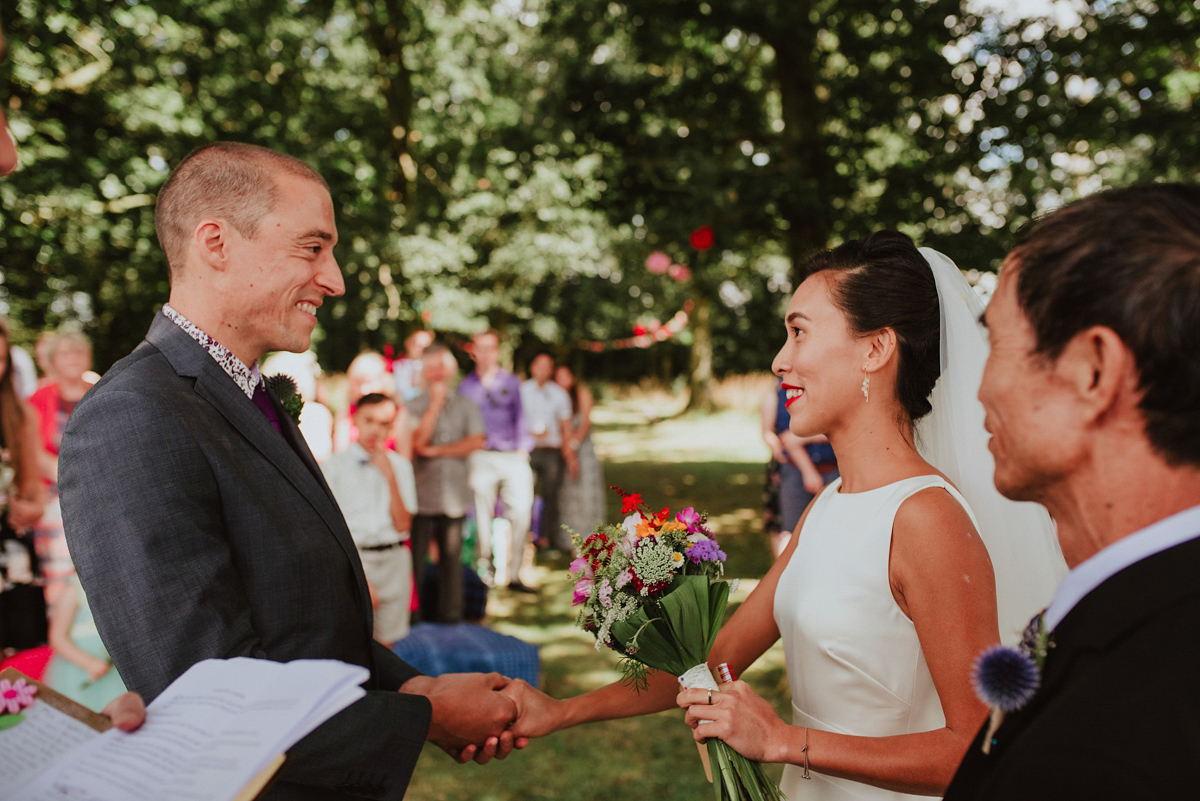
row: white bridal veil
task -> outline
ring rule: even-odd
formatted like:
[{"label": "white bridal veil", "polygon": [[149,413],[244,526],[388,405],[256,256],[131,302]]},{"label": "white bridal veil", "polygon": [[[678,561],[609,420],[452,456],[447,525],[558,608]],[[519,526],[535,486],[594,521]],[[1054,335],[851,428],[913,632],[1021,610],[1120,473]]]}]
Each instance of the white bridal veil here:
[{"label": "white bridal veil", "polygon": [[1066,568],[1049,514],[1039,504],[1010,501],[998,493],[993,482],[994,461],[988,447],[988,435],[984,428],[984,410],[977,397],[988,352],[988,343],[979,321],[984,306],[956,266],[947,256],[926,247],[919,251],[928,262],[935,278],[941,314],[941,374],[931,395],[932,411],[916,423],[916,442],[920,454],[954,483],[970,505],[993,565],[997,589],[1000,632],[1003,643],[1016,644],[1030,618],[1048,605]]}]

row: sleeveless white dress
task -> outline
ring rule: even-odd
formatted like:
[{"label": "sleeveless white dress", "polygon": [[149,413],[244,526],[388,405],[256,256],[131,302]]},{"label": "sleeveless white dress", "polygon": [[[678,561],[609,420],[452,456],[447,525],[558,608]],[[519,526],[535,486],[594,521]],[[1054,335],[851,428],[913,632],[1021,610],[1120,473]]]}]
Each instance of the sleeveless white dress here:
[{"label": "sleeveless white dress", "polygon": [[[943,487],[971,514],[969,507],[958,491],[938,475],[912,477],[866,492],[841,494],[841,479],[833,481],[814,502],[787,567],[781,575],[774,600],[774,615],[783,641],[793,706],[793,724],[853,735],[878,737],[934,730],[945,726],[944,714],[912,622],[895,603],[889,580],[889,558],[894,516],[902,502],[924,488]],[[811,771],[811,780],[801,779],[802,768],[787,765],[780,787],[790,801],[869,799],[876,801],[921,798]]]}]

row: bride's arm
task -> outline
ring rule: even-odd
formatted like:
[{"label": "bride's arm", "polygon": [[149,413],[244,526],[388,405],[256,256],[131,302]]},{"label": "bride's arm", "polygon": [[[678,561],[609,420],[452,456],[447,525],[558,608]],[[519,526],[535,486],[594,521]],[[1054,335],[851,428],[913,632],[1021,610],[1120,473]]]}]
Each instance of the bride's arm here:
[{"label": "bride's arm", "polygon": [[[920,492],[902,504],[894,520],[889,574],[898,605],[912,619],[945,715],[946,727],[932,731],[886,737],[863,737],[788,725],[742,681],[723,689],[711,707],[706,704],[707,693],[695,690],[679,693],[679,703],[688,707],[687,721],[696,729],[696,738],[719,737],[747,757],[803,765],[806,740],[809,767],[826,774],[846,778],[901,792],[942,795],[986,714],[986,707],[974,696],[969,679],[971,665],[980,652],[999,641],[994,581],[986,550],[963,508],[945,491],[936,489]],[[714,720],[712,724],[698,725],[700,719]]]},{"label": "bride's arm", "polygon": [[[639,693],[623,682],[616,682],[575,697],[559,700],[551,698],[520,681],[511,682],[504,692],[513,696],[521,715],[512,728],[517,736],[538,737],[579,724],[634,716],[661,711],[673,707],[680,687],[676,677],[653,670],[648,677],[649,686]],[[711,667],[726,661],[738,676],[780,637],[773,615],[774,597],[780,574],[786,566],[799,538],[793,536],[784,552],[719,633],[709,657]],[[803,526],[807,512],[796,527],[797,534]]]}]

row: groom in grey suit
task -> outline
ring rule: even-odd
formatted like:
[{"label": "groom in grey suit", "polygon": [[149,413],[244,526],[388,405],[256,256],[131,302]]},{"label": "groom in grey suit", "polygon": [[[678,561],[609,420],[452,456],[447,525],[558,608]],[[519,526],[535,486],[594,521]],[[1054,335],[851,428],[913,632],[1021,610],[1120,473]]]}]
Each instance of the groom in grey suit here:
[{"label": "groom in grey suit", "polygon": [[334,717],[292,748],[269,799],[402,798],[423,743],[427,738],[461,760],[505,757],[516,744],[506,728],[516,717],[516,705],[499,691],[508,681],[495,673],[425,677],[373,640],[370,598],[357,553],[343,517],[293,420],[266,387],[256,365],[266,351],[307,349],[322,300],[344,293],[343,281],[332,251],[337,237],[331,198],[324,180],[302,162],[262,148],[222,142],[196,151],[178,166],[158,196],[155,224],[170,267],[171,296],[138,349],[113,367],[75,410],[63,439],[60,477],[67,540],[103,639],[125,684],[151,700],[191,665],[204,658],[246,656],[276,660],[332,658],[369,668],[368,695]]}]

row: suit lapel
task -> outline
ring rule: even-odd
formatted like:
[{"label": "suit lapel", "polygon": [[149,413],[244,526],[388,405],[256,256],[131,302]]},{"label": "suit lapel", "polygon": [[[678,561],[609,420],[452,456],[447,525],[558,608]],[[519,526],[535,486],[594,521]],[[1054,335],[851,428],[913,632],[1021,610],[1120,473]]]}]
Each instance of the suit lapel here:
[{"label": "suit lapel", "polygon": [[1018,735],[1063,688],[1079,660],[1089,655],[1105,653],[1150,616],[1200,591],[1195,578],[1200,570],[1200,538],[1195,538],[1146,558],[1118,572],[1088,594],[1069,612],[1052,633],[1052,644],[1043,667],[1041,686],[1029,704],[1008,716],[996,734],[998,745],[1008,742]]},{"label": "suit lapel", "polygon": [[294,422],[273,397],[282,432],[277,432],[264,415],[206,351],[185,332],[161,313],[155,317],[146,339],[163,353],[179,375],[195,378],[194,390],[222,414],[230,424],[286,478],[321,518],[350,560],[359,590],[360,601],[370,618],[369,595],[357,551],[341,513],[318,467]]}]

